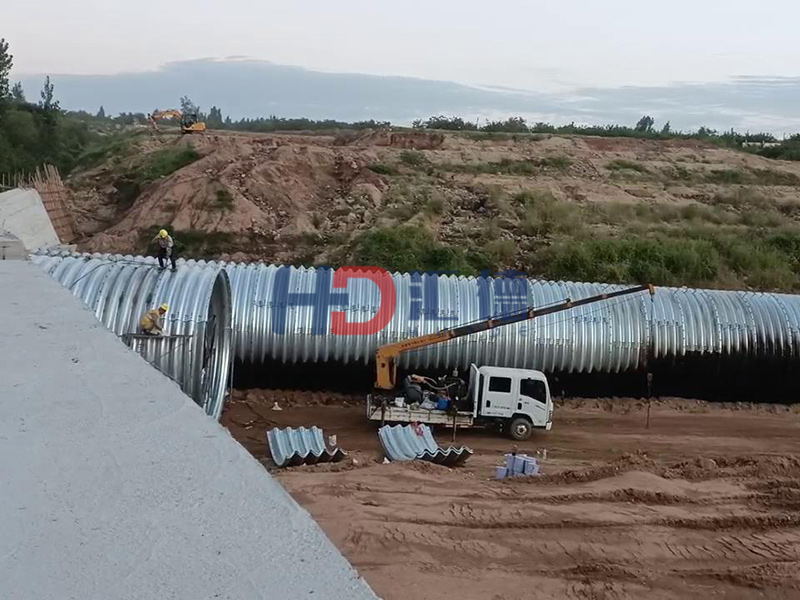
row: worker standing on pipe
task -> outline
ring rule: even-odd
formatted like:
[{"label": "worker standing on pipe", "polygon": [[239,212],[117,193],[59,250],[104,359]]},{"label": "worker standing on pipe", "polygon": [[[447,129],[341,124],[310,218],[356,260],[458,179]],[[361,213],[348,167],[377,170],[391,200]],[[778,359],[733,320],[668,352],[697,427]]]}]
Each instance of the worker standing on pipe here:
[{"label": "worker standing on pipe", "polygon": [[167,313],[169,306],[165,303],[160,305],[157,309],[152,309],[146,312],[140,321],[140,327],[142,332],[147,335],[158,336],[163,335],[163,316]]},{"label": "worker standing on pipe", "polygon": [[167,259],[168,257],[170,261],[173,272],[176,270],[176,262],[174,250],[174,240],[168,233],[166,229],[161,229],[157,235],[153,239],[151,243],[157,243],[159,248],[157,257],[161,268],[165,268]]}]

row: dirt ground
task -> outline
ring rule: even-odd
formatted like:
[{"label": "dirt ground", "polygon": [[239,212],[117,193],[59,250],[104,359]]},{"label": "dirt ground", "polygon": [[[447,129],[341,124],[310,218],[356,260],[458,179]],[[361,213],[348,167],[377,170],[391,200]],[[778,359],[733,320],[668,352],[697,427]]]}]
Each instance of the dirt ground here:
[{"label": "dirt ground", "polygon": [[[483,431],[459,431],[458,441],[476,451],[463,468],[451,469],[427,463],[384,464],[375,424],[366,421],[359,397],[330,394],[249,390],[236,391],[222,422],[253,455],[271,469],[265,430],[274,427],[319,425],[350,453],[343,464],[291,468],[274,473],[296,500],[303,505],[381,597],[388,599],[499,599],[558,598],[614,599],[633,598],[799,598],[800,594],[800,421],[797,407],[733,405],[720,406],[678,400],[653,402],[649,430],[645,402],[633,400],[572,400],[556,410],[553,430],[518,445],[519,452],[545,454],[541,477],[501,481],[492,480],[494,468],[513,447],[512,441]],[[449,429],[436,432],[440,444],[450,443]],[[283,410],[271,410],[276,400]]]}]

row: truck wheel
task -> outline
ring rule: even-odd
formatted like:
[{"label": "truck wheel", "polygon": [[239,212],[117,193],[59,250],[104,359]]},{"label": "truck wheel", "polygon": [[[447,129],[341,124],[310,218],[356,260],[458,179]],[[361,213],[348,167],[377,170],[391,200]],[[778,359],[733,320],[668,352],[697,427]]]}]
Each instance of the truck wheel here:
[{"label": "truck wheel", "polygon": [[532,425],[530,421],[523,417],[517,417],[510,422],[508,426],[508,433],[511,438],[517,441],[523,441],[529,439],[532,433]]}]

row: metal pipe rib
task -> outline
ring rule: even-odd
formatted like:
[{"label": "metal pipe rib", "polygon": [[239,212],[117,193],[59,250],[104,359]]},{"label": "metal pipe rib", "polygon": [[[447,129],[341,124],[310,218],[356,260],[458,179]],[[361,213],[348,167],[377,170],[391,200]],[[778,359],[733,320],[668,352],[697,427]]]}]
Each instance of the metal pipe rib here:
[{"label": "metal pipe rib", "polygon": [[[103,324],[160,371],[171,378],[213,418],[218,419],[222,413],[232,364],[232,345],[231,292],[227,274],[221,267],[185,261],[177,272],[160,269],[153,258],[113,255],[39,254],[31,255],[31,260],[81,299]],[[131,338],[128,334],[137,333],[139,320],[144,312],[166,302],[170,308],[165,318],[165,337],[150,339]]]}]

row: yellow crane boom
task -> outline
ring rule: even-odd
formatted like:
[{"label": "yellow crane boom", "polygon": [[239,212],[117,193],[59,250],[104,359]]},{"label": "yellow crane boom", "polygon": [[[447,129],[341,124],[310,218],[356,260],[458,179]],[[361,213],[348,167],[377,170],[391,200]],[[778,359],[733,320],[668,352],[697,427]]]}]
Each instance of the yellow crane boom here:
[{"label": "yellow crane boom", "polygon": [[530,307],[522,311],[452,328],[442,330],[436,333],[415,337],[379,347],[376,353],[376,388],[390,390],[394,388],[396,383],[397,359],[400,354],[440,343],[464,336],[555,313],[597,302],[646,291],[653,296],[655,292],[654,285],[648,284],[575,300],[567,299],[560,303],[539,309]]}]

